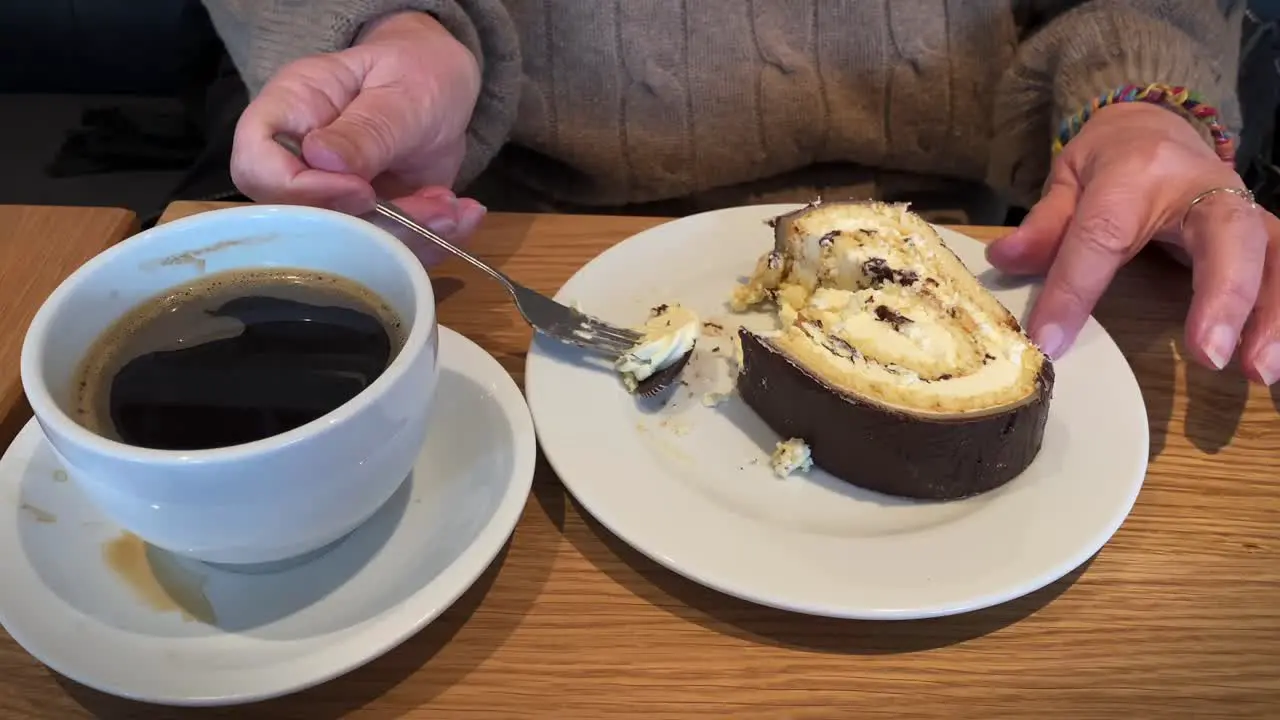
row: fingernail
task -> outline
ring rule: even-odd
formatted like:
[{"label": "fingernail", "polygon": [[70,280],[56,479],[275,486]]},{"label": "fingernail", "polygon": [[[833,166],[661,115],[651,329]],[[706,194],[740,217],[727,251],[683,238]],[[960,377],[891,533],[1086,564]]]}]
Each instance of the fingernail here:
[{"label": "fingernail", "polygon": [[461,225],[478,225],[479,223],[487,213],[487,208],[483,205],[473,201],[465,204],[461,214]]},{"label": "fingernail", "polygon": [[1273,342],[1268,345],[1255,357],[1255,368],[1266,386],[1270,386],[1280,379],[1280,342]]},{"label": "fingernail", "polygon": [[1234,352],[1236,345],[1236,337],[1232,330],[1226,325],[1220,324],[1211,328],[1206,342],[1202,349],[1215,368],[1219,370],[1224,368]]},{"label": "fingernail", "polygon": [[453,218],[445,217],[431,220],[426,223],[427,227],[436,233],[447,237],[453,235],[457,230],[458,224]]},{"label": "fingernail", "polygon": [[1060,326],[1056,324],[1048,324],[1041,327],[1035,334],[1035,340],[1041,351],[1051,359],[1056,360],[1062,349],[1064,341],[1064,334]]}]

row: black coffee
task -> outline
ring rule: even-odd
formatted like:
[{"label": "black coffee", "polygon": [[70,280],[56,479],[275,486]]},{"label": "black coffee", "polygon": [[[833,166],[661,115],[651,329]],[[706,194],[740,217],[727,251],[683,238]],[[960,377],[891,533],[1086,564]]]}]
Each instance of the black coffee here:
[{"label": "black coffee", "polygon": [[79,422],[91,430],[134,446],[173,450],[198,450],[242,444],[283,433],[320,417],[350,400],[379,377],[393,359],[402,341],[401,322],[385,302],[370,290],[348,279],[306,271],[276,268],[218,274],[142,303],[97,340],[81,365],[76,411]]}]

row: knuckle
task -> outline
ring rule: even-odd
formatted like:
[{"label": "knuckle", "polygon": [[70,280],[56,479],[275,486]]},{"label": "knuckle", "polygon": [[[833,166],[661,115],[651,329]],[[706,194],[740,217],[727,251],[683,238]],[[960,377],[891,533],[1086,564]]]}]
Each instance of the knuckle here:
[{"label": "knuckle", "polygon": [[274,202],[282,199],[283,195],[280,188],[263,178],[250,167],[233,163],[230,172],[233,185],[246,196],[257,202]]},{"label": "knuckle", "polygon": [[[1260,263],[1266,251],[1268,232],[1265,217],[1267,213],[1234,193],[1228,192],[1215,192],[1207,196],[1197,195],[1201,200],[1190,199],[1180,222],[1184,240],[1189,247],[1200,248],[1211,243],[1227,241],[1245,246],[1247,255],[1256,257]],[[1228,180],[1215,187],[1234,187]]]},{"label": "knuckle", "polygon": [[360,84],[358,78],[353,78],[349,68],[328,54],[301,58],[282,67],[269,79],[255,99],[250,103],[250,107],[268,104],[292,115],[300,117],[318,117],[326,115],[336,115],[344,101],[344,96]]},{"label": "knuckle", "polygon": [[1258,221],[1257,210],[1243,199],[1234,193],[1226,192],[1217,192],[1205,199],[1201,204],[1206,205],[1206,209],[1211,210],[1216,223],[1224,223],[1236,226],[1249,224]]},{"label": "knuckle", "polygon": [[293,60],[279,68],[269,83],[287,83],[291,81],[303,80],[304,81],[332,75],[339,70],[342,64],[331,55],[312,55]]},{"label": "knuckle", "polygon": [[[1148,158],[1134,158],[1143,161],[1138,165],[1154,165],[1158,167],[1182,165],[1187,158],[1187,150],[1184,143],[1167,138],[1160,137],[1151,141],[1148,150]],[[1149,172],[1151,168],[1147,167],[1143,169]]]},{"label": "knuckle", "polygon": [[248,197],[258,200],[259,188],[251,172],[246,168],[244,163],[238,160],[233,156],[230,166],[230,174],[233,184]]},{"label": "knuckle", "polygon": [[244,194],[255,201],[262,201],[271,199],[270,185],[261,175],[256,164],[250,158],[246,158],[238,143],[233,149],[229,165],[229,173],[233,184]]},{"label": "knuckle", "polygon": [[1136,239],[1129,230],[1114,215],[1107,213],[1098,213],[1084,219],[1079,224],[1077,236],[1080,242],[1093,249],[1109,255],[1126,255],[1131,249]]},{"label": "knuckle", "polygon": [[1183,144],[1161,136],[1144,135],[1129,138],[1130,142],[1125,152],[1120,153],[1108,159],[1107,163],[1113,169],[1130,177],[1150,176],[1154,170],[1161,171],[1180,172],[1185,165],[1187,157],[1187,151]]},{"label": "knuckle", "polygon": [[368,143],[375,156],[387,159],[393,155],[398,141],[399,132],[393,119],[386,114],[371,113],[355,110],[350,110],[342,115],[342,120],[360,136],[363,142]]},{"label": "knuckle", "polygon": [[1251,283],[1239,273],[1232,273],[1224,279],[1216,294],[1227,305],[1245,311],[1253,307],[1257,299],[1258,288],[1256,283]]},{"label": "knuckle", "polygon": [[256,202],[277,202],[286,199],[280,189],[256,175],[252,171],[237,167],[233,165],[231,171],[231,179],[234,186],[247,197]]},{"label": "knuckle", "polygon": [[1065,279],[1055,286],[1056,304],[1073,315],[1088,315],[1092,308],[1093,302],[1087,295],[1079,284],[1070,279]]}]

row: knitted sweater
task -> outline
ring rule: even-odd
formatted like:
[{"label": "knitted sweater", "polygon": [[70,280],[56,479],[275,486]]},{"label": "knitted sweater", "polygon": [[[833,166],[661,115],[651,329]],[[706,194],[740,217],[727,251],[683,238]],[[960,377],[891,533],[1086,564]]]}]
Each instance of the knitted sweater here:
[{"label": "knitted sweater", "polygon": [[1034,203],[1049,168],[1051,140],[1060,120],[1108,90],[1129,83],[1159,82],[1189,86],[1221,109],[1230,127],[1238,127],[1239,107],[1234,96],[1242,0],[600,0],[204,0],[212,19],[253,94],[279,66],[301,56],[345,48],[366,22],[397,10],[430,12],[475,54],[482,67],[484,86],[468,132],[468,153],[458,185],[492,206],[611,210],[646,207],[679,213],[750,201],[810,199],[816,194],[893,197],[926,189],[945,194],[984,183],[1019,205]]}]

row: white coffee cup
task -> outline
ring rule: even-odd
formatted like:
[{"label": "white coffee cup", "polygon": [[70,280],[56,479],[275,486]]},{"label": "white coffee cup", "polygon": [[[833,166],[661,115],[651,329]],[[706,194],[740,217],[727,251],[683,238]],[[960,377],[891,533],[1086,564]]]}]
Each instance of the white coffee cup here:
[{"label": "white coffee cup", "polygon": [[[294,558],[332,543],[358,527],[389,499],[411,471],[424,438],[437,378],[438,331],[431,283],[419,260],[396,238],[365,221],[331,211],[293,206],[247,206],[206,212],[147,230],[98,255],[67,278],[40,307],[26,335],[21,358],[21,379],[34,414],[69,476],[106,517],[156,547],[198,560],[232,564],[254,564]],[[385,299],[407,329],[404,345],[383,374],[353,399],[323,417],[282,434],[246,444],[200,451],[163,451],[130,446],[91,432],[73,420],[77,369],[93,342],[110,326],[147,298],[221,271],[273,266],[314,270],[339,275],[363,284]]]}]

